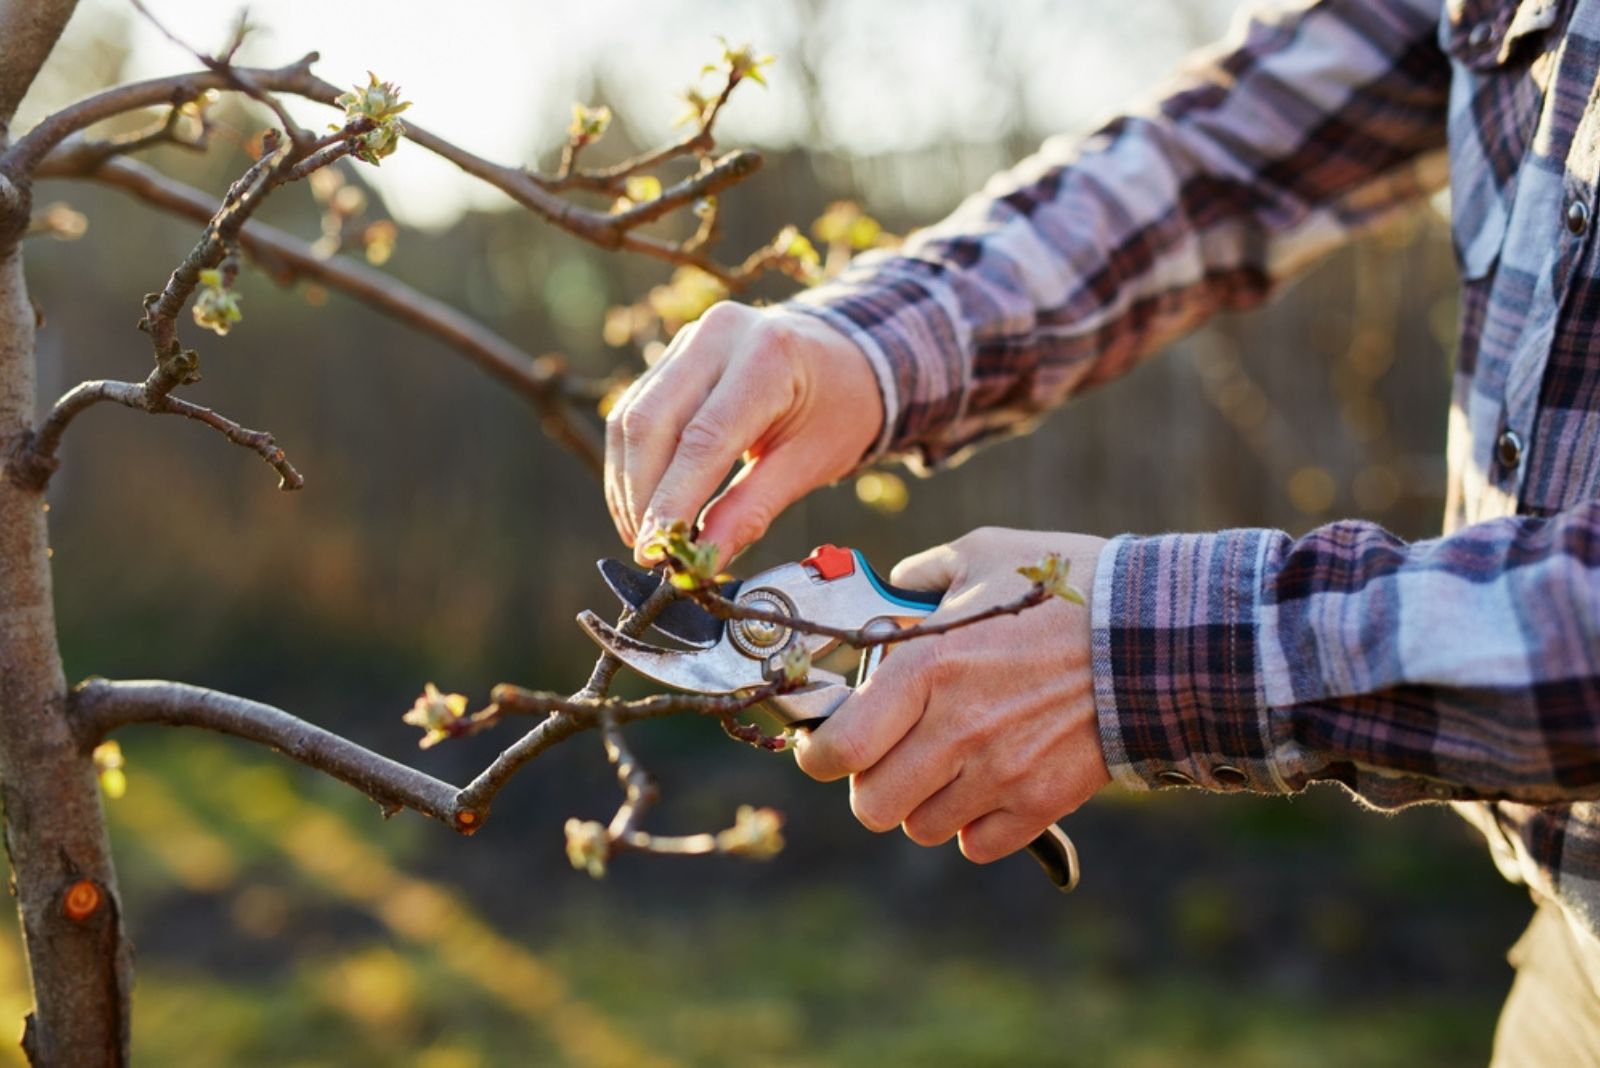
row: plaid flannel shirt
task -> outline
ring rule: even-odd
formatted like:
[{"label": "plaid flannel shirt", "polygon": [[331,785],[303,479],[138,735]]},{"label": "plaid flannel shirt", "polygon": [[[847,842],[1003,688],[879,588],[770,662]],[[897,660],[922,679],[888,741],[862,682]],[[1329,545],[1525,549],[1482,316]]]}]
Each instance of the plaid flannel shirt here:
[{"label": "plaid flannel shirt", "polygon": [[1299,539],[1268,529],[1115,538],[1102,555],[1091,603],[1094,681],[1104,754],[1116,780],[1133,788],[1195,784],[1208,789],[1292,793],[1317,780],[1335,780],[1378,808],[1450,800],[1485,832],[1503,872],[1558,902],[1591,934],[1600,933],[1600,355],[1600,256],[1592,216],[1600,167],[1600,0],[1281,0],[1248,20],[1232,43],[1198,59],[1158,101],[1080,140],[1054,140],[940,223],[795,302],[849,334],[871,358],[888,412],[878,452],[928,467],[950,461],[980,440],[1020,429],[1079,389],[1114,376],[1219,309],[1249,306],[1359,229],[1411,205],[1449,180],[1464,299],[1448,434],[1449,484],[1444,536],[1409,544],[1367,521],[1334,522]]}]

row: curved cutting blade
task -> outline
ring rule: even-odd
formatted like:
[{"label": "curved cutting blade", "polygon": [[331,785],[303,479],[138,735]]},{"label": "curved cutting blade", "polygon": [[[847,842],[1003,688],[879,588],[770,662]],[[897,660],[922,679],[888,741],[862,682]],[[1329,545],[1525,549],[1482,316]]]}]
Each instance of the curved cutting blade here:
[{"label": "curved cutting blade", "polygon": [[[692,601],[681,599],[667,605],[655,619],[653,626],[659,632],[694,648],[710,648],[719,641],[723,633],[724,623]],[[662,582],[662,572],[636,568],[619,560],[608,558],[598,561],[598,567],[604,579],[615,595],[627,606],[638,609]],[[737,579],[720,585],[719,592],[727,599],[735,597],[741,584]]]},{"label": "curved cutting blade", "polygon": [[765,683],[760,661],[745,657],[727,643],[719,643],[711,649],[673,650],[663,649],[622,634],[591,611],[585,610],[577,618],[580,627],[600,646],[641,676],[678,689],[707,694],[733,693]]}]

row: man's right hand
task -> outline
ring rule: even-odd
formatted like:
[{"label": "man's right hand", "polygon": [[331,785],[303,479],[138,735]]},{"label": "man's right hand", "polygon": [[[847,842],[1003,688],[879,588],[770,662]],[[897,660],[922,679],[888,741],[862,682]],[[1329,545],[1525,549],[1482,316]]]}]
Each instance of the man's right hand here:
[{"label": "man's right hand", "polygon": [[[605,472],[606,501],[622,538],[642,564],[641,548],[651,531],[676,519],[693,523],[705,508],[699,540],[719,546],[723,564],[760,537],[781,510],[811,490],[837,480],[855,468],[881,433],[885,410],[876,377],[865,355],[853,341],[814,316],[779,306],[760,310],[724,301],[678,332],[661,359],[632,385],[608,415]],[[735,461],[745,461],[732,485],[705,507]]]}]

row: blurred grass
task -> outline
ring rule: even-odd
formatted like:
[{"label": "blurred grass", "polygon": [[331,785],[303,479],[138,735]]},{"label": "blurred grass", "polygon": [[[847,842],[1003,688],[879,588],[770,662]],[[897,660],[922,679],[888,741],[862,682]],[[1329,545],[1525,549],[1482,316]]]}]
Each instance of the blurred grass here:
[{"label": "blurred grass", "polygon": [[[461,888],[408,872],[421,821],[402,817],[374,833],[370,806],[357,796],[208,738],[138,738],[126,797],[108,804],[132,935],[142,951],[135,1000],[135,1062],[161,1066],[394,1065],[451,1068],[507,1064],[773,1066],[996,1065],[1239,1066],[1452,1065],[1482,1061],[1493,1025],[1494,1003],[1427,994],[1333,1000],[1273,991],[1270,984],[1219,982],[1215,971],[1134,982],[1109,969],[1083,969],[1069,945],[1056,942],[1059,970],[1008,958],[926,926],[886,923],[857,888],[817,885],[701,915],[608,909],[595,898],[569,900],[534,939],[496,932]],[[1199,946],[1225,947],[1227,929],[1249,919],[1202,882],[1186,889],[1174,929]],[[13,928],[8,925],[0,951],[0,1012],[16,1020],[27,1002]],[[524,900],[537,910],[538,888],[528,887]],[[1092,946],[1093,930],[1072,939]]]}]

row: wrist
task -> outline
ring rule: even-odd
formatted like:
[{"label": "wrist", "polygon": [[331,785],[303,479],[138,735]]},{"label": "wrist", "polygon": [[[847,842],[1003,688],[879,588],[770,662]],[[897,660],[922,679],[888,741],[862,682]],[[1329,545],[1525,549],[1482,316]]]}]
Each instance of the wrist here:
[{"label": "wrist", "polygon": [[863,430],[864,444],[858,455],[857,467],[867,466],[881,459],[889,450],[898,410],[898,397],[893,372],[880,347],[869,332],[863,331],[849,318],[829,306],[792,301],[775,307],[772,312],[785,315],[786,323],[813,344],[818,357],[818,376],[821,381],[839,385],[853,408],[858,408],[857,423]]}]

